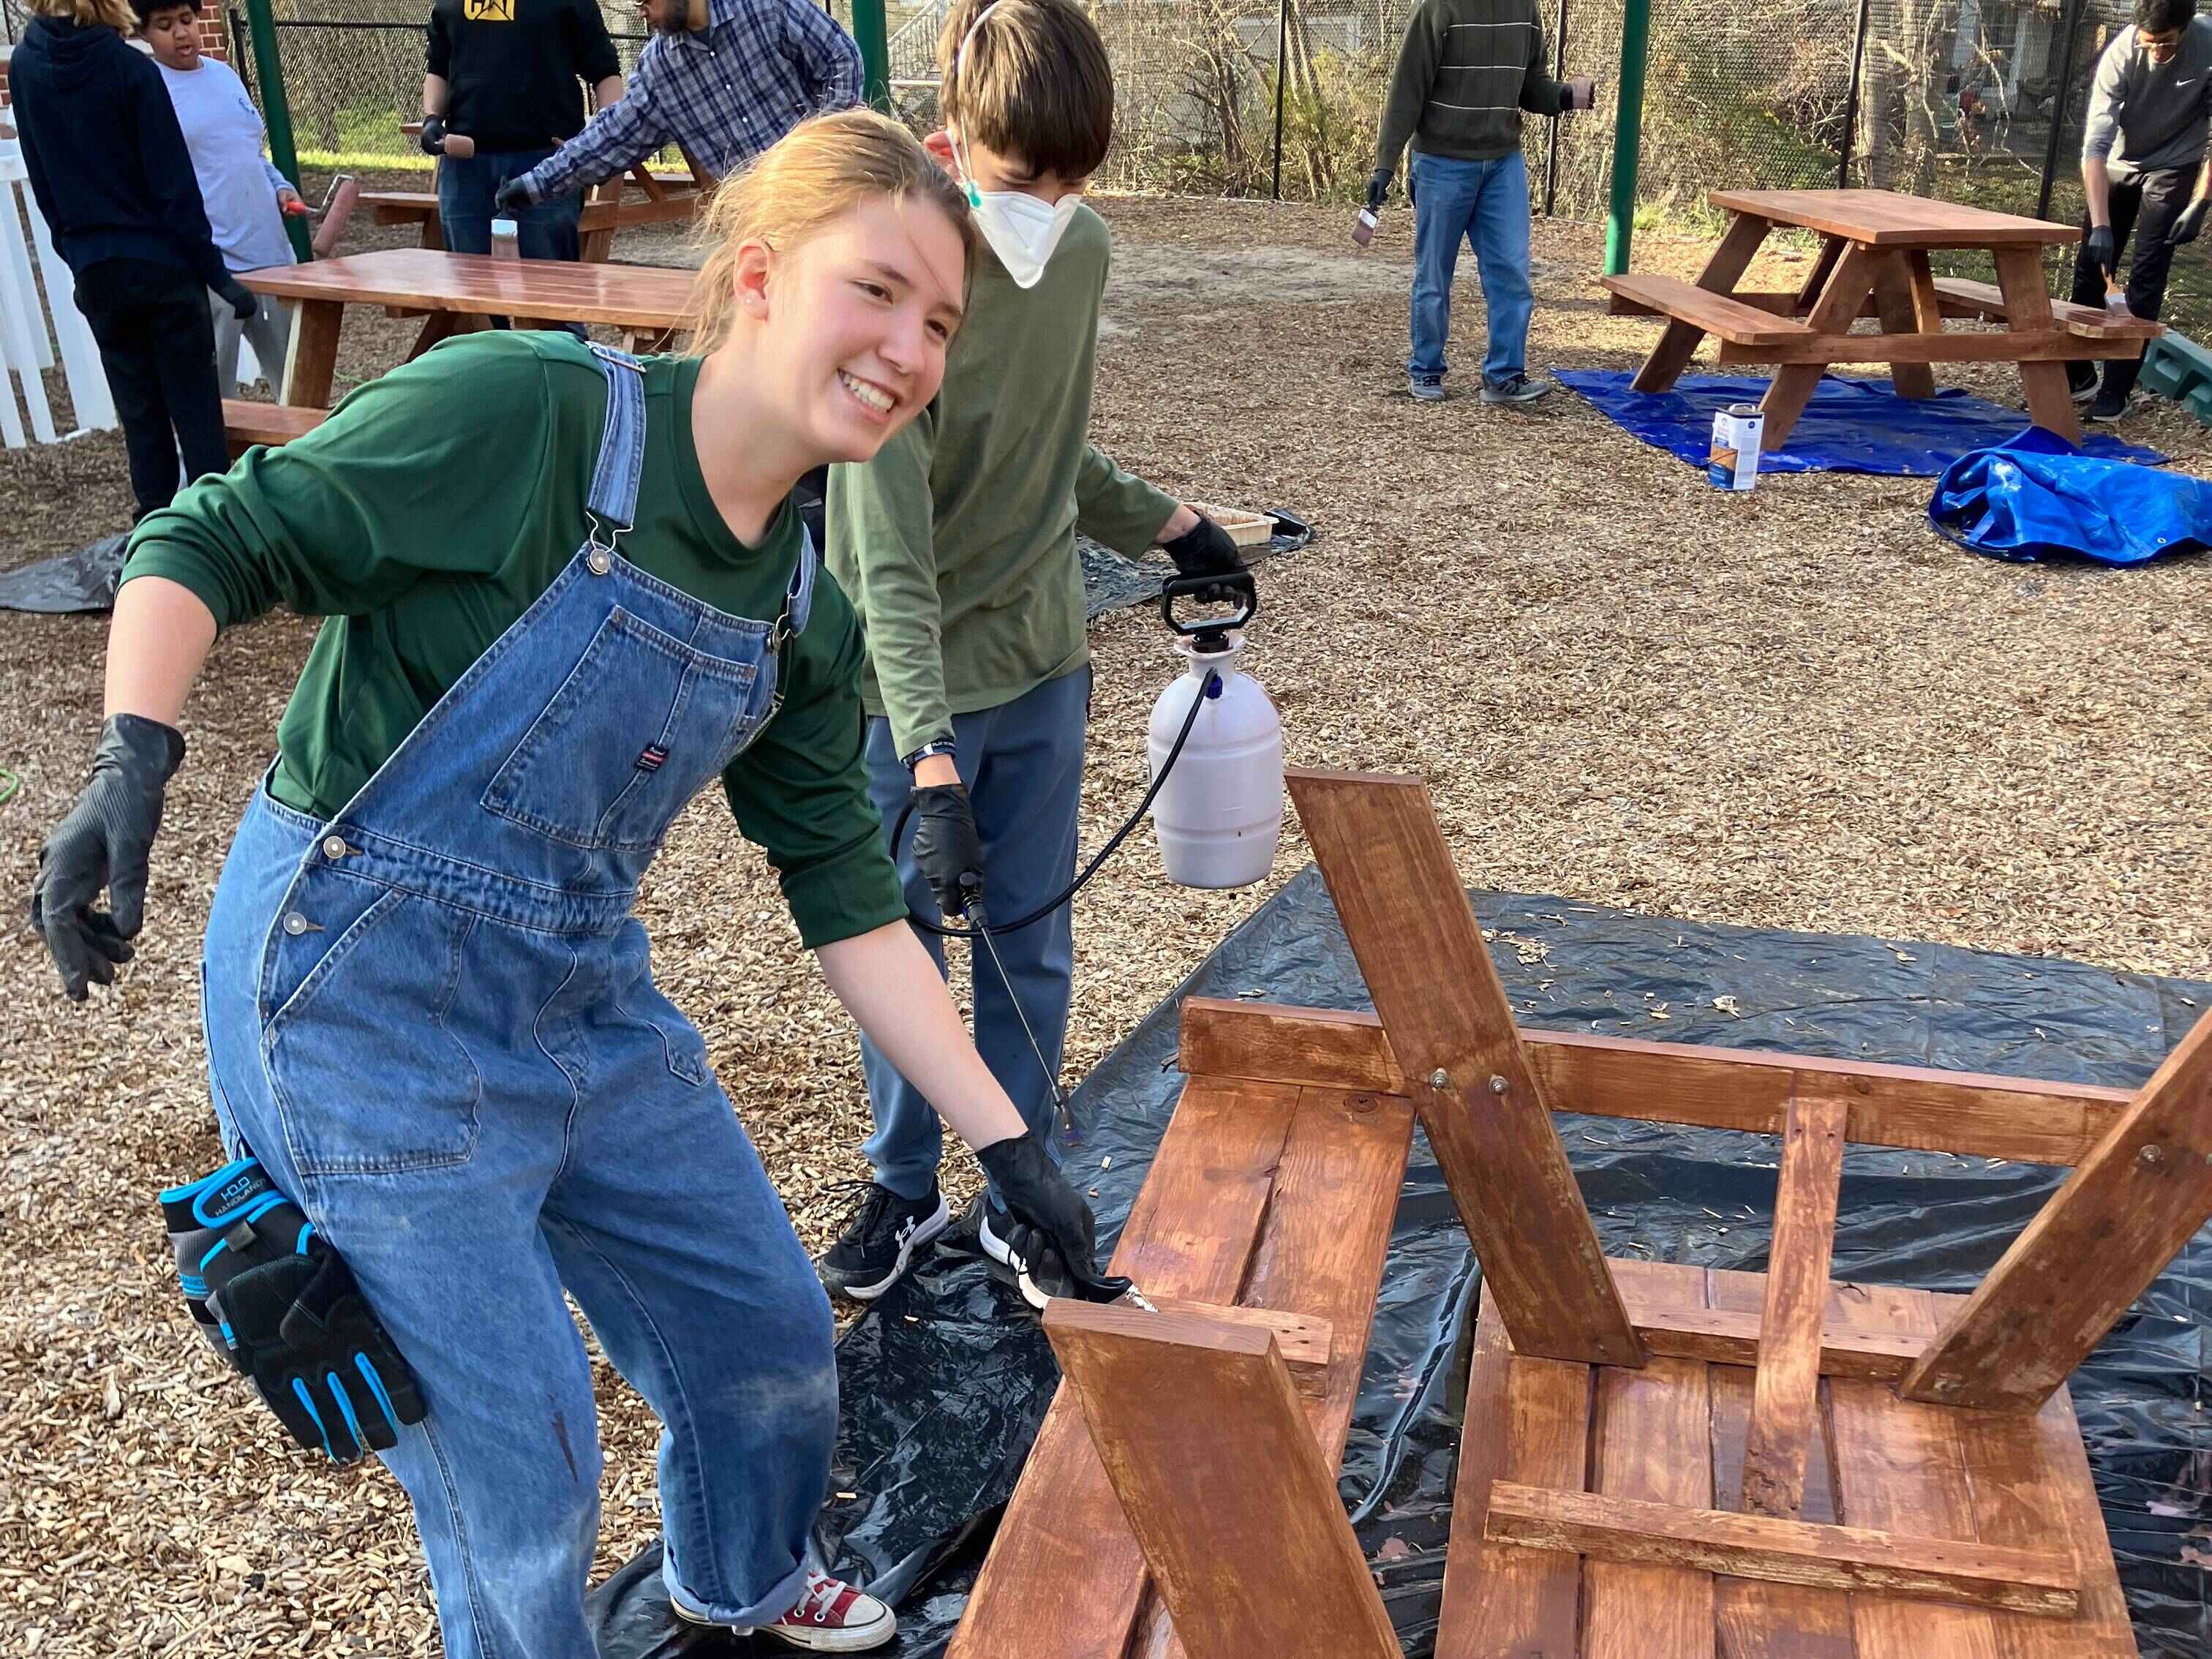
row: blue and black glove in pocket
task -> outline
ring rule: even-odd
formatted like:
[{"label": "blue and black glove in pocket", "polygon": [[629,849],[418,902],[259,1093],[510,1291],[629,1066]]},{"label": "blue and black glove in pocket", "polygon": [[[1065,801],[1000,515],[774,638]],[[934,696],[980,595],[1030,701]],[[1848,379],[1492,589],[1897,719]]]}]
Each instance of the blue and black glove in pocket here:
[{"label": "blue and black glove in pocket", "polygon": [[412,1373],[371,1312],[349,1267],[300,1209],[279,1193],[255,1158],[233,1162],[200,1181],[161,1193],[164,1217],[188,1307],[203,1336],[253,1384],[295,1440],[343,1465],[396,1444],[399,1427],[421,1421],[427,1412]]}]

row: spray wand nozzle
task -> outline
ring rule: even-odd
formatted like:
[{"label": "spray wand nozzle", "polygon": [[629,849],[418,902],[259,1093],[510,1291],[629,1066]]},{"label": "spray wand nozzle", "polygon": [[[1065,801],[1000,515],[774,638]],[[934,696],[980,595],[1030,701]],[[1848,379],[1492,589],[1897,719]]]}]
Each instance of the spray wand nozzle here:
[{"label": "spray wand nozzle", "polygon": [[1056,1067],[1048,1062],[1002,961],[981,898],[981,874],[971,872],[963,875],[963,909],[972,923],[974,936],[981,940],[1007,991],[1007,996],[1050,1091],[1061,1131],[1070,1145],[1081,1145],[1081,1135],[1074,1121],[1067,1096],[1060,1083]]}]

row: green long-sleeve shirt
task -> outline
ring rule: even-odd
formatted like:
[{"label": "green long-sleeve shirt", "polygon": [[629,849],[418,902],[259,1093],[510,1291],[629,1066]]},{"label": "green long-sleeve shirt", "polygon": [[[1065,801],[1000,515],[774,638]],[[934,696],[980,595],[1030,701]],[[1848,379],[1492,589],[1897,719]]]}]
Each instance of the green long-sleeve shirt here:
[{"label": "green long-sleeve shirt", "polygon": [[[458,339],[358,390],[313,433],[280,449],[252,452],[228,475],[202,481],[134,533],[124,580],[156,574],[185,585],[228,627],[280,605],[326,618],[283,719],[272,793],[303,812],[334,817],[477,658],[550,585],[588,536],[586,499],[605,420],[605,380],[582,344],[563,333],[494,332]],[[785,653],[787,698],[771,726],[723,775],[724,791],[740,831],[764,849],[809,946],[862,933],[903,916],[906,908],[866,787],[859,682],[864,645],[851,607],[832,581],[817,581],[808,625]],[[622,555],[641,568],[726,613],[765,620],[779,615],[803,538],[798,515],[787,505],[757,547],[738,541],[712,502],[692,442],[692,403],[699,360],[665,356],[646,359],[647,440],[635,526],[621,539]]]},{"label": "green long-sleeve shirt", "polygon": [[1565,107],[1565,90],[1546,70],[1543,28],[1533,0],[1423,0],[1407,26],[1392,80],[1378,138],[1377,170],[1394,171],[1409,139],[1421,154],[1462,160],[1492,160],[1511,154],[1522,143],[1522,112],[1551,117]]},{"label": "green long-sleeve shirt", "polygon": [[887,715],[899,754],[951,733],[951,716],[1001,705],[1087,661],[1085,600],[1076,530],[1125,555],[1142,551],[1176,508],[1176,501],[1119,468],[1088,442],[1098,319],[1111,245],[1105,223],[1087,207],[1079,209],[1036,287],[1019,289],[988,250],[976,256],[967,314],[937,399],[866,463],[832,467],[827,505],[828,563],[860,611],[868,645],[862,697],[870,714]]}]

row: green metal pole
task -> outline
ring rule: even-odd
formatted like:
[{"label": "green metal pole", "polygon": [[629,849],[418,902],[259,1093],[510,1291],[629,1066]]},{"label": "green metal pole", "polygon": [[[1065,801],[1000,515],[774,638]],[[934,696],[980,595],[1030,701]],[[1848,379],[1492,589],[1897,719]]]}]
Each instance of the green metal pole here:
[{"label": "green metal pole", "polygon": [[1641,117],[1649,39],[1650,0],[1625,0],[1616,127],[1604,266],[1606,275],[1624,275],[1628,270],[1640,154]]},{"label": "green metal pole", "polygon": [[[299,189],[300,172],[291,117],[283,79],[270,0],[246,0],[257,83],[274,165]],[[313,258],[307,223],[301,219],[288,217],[283,223],[297,257],[303,263]]]},{"label": "green metal pole", "polygon": [[852,0],[854,36],[861,55],[864,70],[864,95],[868,104],[887,112],[891,106],[890,82],[889,46],[884,0]]}]

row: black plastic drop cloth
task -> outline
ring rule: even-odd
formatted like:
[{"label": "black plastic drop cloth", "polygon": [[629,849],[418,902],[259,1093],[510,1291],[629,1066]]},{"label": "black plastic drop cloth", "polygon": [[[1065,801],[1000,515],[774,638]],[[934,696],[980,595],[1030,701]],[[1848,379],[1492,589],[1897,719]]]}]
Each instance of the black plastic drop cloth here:
[{"label": "black plastic drop cloth", "polygon": [[[1699,925],[1538,896],[1476,893],[1474,901],[1518,1017],[1527,1025],[2126,1086],[2140,1084],[2212,1001],[2212,985],[1952,947]],[[844,1336],[838,1351],[843,1413],[833,1497],[817,1531],[822,1559],[898,1606],[897,1659],[934,1659],[945,1648],[1057,1378],[1042,1334],[974,1255],[942,1244],[927,1268],[904,1280]],[[1431,1653],[1443,1575],[1476,1263],[1425,1142],[1416,1137],[1340,1486],[1411,1659]],[[2197,1659],[2212,1650],[2203,1565],[2212,1562],[2212,1434],[2205,1424],[2206,1329],[2212,1325],[2212,1231],[2199,1235],[2072,1381],[2075,1401],[2142,1652],[2153,1659]],[[1085,1139],[1064,1152],[1112,1241],[1140,1186],[1182,1081],[1173,1064],[1182,993],[1333,1007],[1370,1006],[1318,873],[1309,868],[1237,930],[1091,1075],[1075,1097]],[[1778,1146],[1772,1137],[1562,1115],[1557,1121],[1608,1254],[1754,1271],[1765,1267]],[[2064,1170],[1914,1152],[1852,1147],[1845,1159],[1834,1273],[1953,1292],[1970,1290],[2063,1178]],[[678,1630],[659,1592],[657,1547],[623,1568],[592,1599],[605,1659],[781,1650]]]}]

